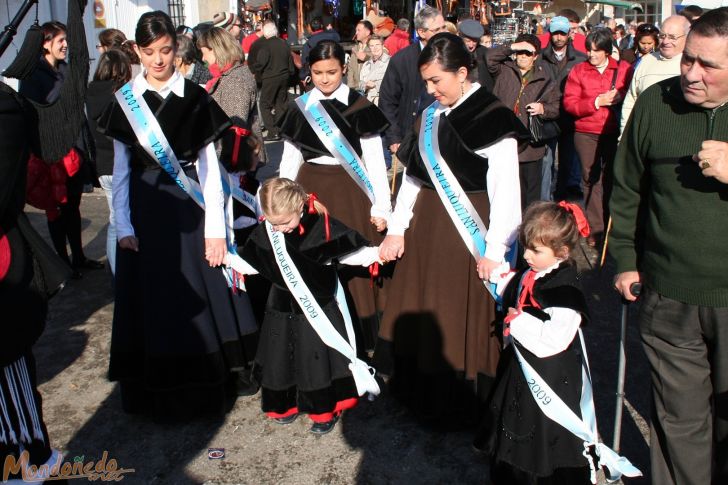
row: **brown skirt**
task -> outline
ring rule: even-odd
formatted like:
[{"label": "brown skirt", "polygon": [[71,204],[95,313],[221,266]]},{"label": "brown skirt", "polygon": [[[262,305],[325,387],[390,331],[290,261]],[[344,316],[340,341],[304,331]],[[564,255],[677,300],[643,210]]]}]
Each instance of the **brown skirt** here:
[{"label": "brown skirt", "polygon": [[[380,371],[387,373],[394,369],[385,369],[397,359],[405,359],[410,362],[409,369],[423,375],[440,375],[449,373],[460,376],[476,385],[483,376],[492,378],[495,374],[500,352],[500,345],[494,333],[495,304],[477,274],[476,263],[453,224],[435,190],[423,188],[419,193],[413,210],[414,214],[411,224],[405,235],[405,252],[398,264],[389,288],[388,300],[382,320],[375,364],[382,364]],[[467,195],[484,221],[489,221],[489,201],[486,193],[474,193]],[[380,351],[393,355],[378,355]],[[480,396],[483,390],[475,389]]]},{"label": "brown skirt", "polygon": [[[380,244],[383,238],[370,222],[370,213],[371,203],[366,195],[341,165],[326,165],[303,163],[295,180],[302,185],[306,191],[315,193],[333,216],[349,227],[357,231],[375,246]],[[385,293],[384,284],[387,279],[385,271],[381,271],[382,277],[372,285],[368,268],[347,266],[341,266],[339,273],[342,283],[347,286],[359,324],[364,350],[373,350],[379,327],[379,316],[385,306]]]}]

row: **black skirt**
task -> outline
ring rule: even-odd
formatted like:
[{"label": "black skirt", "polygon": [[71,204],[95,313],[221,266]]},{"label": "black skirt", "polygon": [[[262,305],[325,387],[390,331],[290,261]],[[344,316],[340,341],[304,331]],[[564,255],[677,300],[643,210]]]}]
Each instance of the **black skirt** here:
[{"label": "black skirt", "polygon": [[[233,293],[228,286],[220,268],[210,268],[204,257],[204,212],[173,181],[167,174],[159,170],[133,169],[130,174],[129,189],[131,221],[139,242],[139,252],[119,249],[117,253],[116,289],[109,376],[111,381],[121,381],[125,410],[166,415],[175,414],[173,407],[188,408],[193,411],[200,406],[221,409],[226,384],[230,381],[231,373],[247,366],[254,358],[257,329],[248,298],[244,292]],[[197,180],[196,170],[192,167],[184,169],[188,177]]]},{"label": "black skirt", "polygon": [[[511,344],[503,351],[496,381],[485,422],[476,440],[478,447],[490,454],[501,477],[507,477],[515,483],[537,483],[538,479],[561,474],[560,483],[589,483],[589,469],[587,460],[583,455],[583,441],[559,424],[545,416],[533,398]],[[572,411],[581,417],[580,406],[582,379],[582,354],[578,336],[565,351],[550,357],[538,358],[523,347],[518,347],[522,355]],[[572,478],[567,480],[564,474]]]},{"label": "black skirt", "polygon": [[[344,401],[358,397],[355,383],[348,367],[350,361],[337,351],[325,345],[301,311],[299,306],[288,291],[274,285],[270,294],[256,358],[256,372],[262,386],[262,411],[271,413],[284,414],[295,408],[301,413],[320,414],[333,412]],[[343,317],[334,299],[325,304],[319,303],[337,331],[348,341]]]}]

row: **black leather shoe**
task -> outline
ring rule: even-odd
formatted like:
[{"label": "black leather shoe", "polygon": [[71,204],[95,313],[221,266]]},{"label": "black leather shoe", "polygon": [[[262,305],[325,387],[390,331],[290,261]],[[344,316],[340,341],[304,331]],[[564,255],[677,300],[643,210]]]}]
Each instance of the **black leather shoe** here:
[{"label": "black leather shoe", "polygon": [[314,422],[310,428],[310,432],[317,435],[322,435],[331,432],[334,428],[340,416],[337,413],[332,420],[325,422]]},{"label": "black leather shoe", "polygon": [[298,413],[297,413],[292,414],[292,415],[280,418],[272,418],[273,421],[278,424],[283,425],[288,425],[292,423],[297,419],[298,415]]},{"label": "black leather shoe", "polygon": [[93,270],[98,269],[102,269],[105,267],[104,263],[90,259],[86,259],[79,264],[74,264],[73,267],[77,269],[89,269]]}]

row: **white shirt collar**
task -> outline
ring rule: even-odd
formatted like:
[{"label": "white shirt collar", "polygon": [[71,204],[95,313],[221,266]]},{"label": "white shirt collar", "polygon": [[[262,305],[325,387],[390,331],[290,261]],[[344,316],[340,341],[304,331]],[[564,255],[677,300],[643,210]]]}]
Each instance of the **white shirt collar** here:
[{"label": "white shirt collar", "polygon": [[162,98],[166,98],[170,93],[173,93],[179,97],[184,97],[184,78],[176,69],[164,86],[158,90],[150,85],[146,79],[144,69],[133,79],[132,90],[136,97],[140,96],[147,90],[157,92]]},{"label": "white shirt collar", "polygon": [[473,82],[470,89],[462,95],[454,105],[450,107],[439,105],[436,110],[436,114],[440,115],[439,114],[444,112],[446,116],[454,109],[458,107],[461,104],[475,92],[481,85],[477,82]]},{"label": "white shirt collar", "polygon": [[545,269],[536,273],[534,279],[538,279],[550,273],[559,267],[564,261],[560,259],[557,262]]},{"label": "white shirt collar", "polygon": [[348,106],[348,101],[350,89],[344,82],[329,96],[325,96],[317,87],[311,91],[307,101],[306,108],[310,107],[313,103],[321,100],[328,99],[328,100],[335,99]]}]

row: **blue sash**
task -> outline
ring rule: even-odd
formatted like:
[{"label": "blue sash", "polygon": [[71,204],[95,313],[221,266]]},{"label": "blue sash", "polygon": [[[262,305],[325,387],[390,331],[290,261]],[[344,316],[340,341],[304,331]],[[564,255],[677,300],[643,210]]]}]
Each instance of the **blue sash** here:
[{"label": "blue sash", "polygon": [[[205,211],[205,203],[203,193],[199,183],[186,175],[160,126],[158,121],[142,96],[138,98],[134,95],[132,87],[133,81],[129,81],[116,92],[115,96],[140,144],[144,149],[174,181],[185,193]],[[223,265],[222,270],[229,287],[244,289],[243,280]],[[226,244],[229,252],[237,252],[232,228],[226,223]],[[223,188],[225,185],[226,171],[221,167],[221,173],[223,180]],[[225,219],[229,218],[226,211]]]},{"label": "blue sash", "polygon": [[[477,261],[484,256],[486,249],[485,237],[487,233],[487,228],[465,192],[442,156],[439,147],[438,133],[440,118],[435,115],[438,104],[437,100],[428,107],[422,115],[419,136],[419,150],[430,178],[443,204],[455,227],[472,256]],[[501,303],[501,298],[496,291],[496,284],[483,280],[485,287],[497,303]],[[514,243],[506,255],[506,260],[512,263],[516,253]]]},{"label": "blue sash", "polygon": [[356,152],[318,100],[306,107],[310,92],[298,97],[295,101],[307,121],[321,142],[337,160],[367,196],[373,205],[375,201],[374,189],[365,166]]}]

